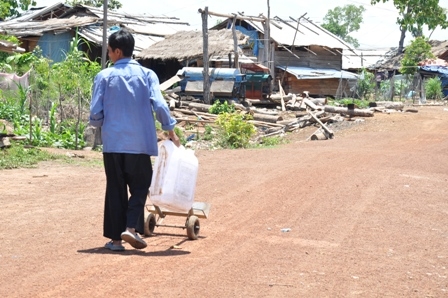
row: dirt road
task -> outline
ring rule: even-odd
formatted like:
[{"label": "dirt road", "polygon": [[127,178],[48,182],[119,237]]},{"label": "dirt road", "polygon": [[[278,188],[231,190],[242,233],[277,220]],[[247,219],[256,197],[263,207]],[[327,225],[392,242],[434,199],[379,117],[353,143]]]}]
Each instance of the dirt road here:
[{"label": "dirt road", "polygon": [[[440,107],[420,107],[418,113],[376,114],[362,123],[337,133],[334,140],[305,142],[306,134],[293,135],[291,143],[274,149],[196,151],[200,165],[195,200],[212,203],[210,218],[201,222],[200,240],[188,241],[184,230],[169,228],[155,228],[156,236],[146,238],[149,247],[138,252],[126,244],[126,252],[111,252],[102,248],[106,241],[102,236],[102,216],[105,179],[102,167],[93,163],[84,165],[56,162],[40,164],[38,168],[0,171],[1,186],[0,237],[0,297],[340,297],[448,297],[448,111]],[[183,218],[167,217],[165,223],[174,224],[183,223]],[[102,154],[90,153],[88,159],[100,159]]]}]

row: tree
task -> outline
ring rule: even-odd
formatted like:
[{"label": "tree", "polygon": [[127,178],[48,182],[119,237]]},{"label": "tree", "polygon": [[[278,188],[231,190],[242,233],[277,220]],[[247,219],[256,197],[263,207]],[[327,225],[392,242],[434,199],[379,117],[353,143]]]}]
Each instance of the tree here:
[{"label": "tree", "polygon": [[1,0],[0,3],[0,20],[3,20],[9,17],[13,17],[18,16],[20,15],[20,11],[26,11],[31,6],[36,6],[36,1],[32,0]]},{"label": "tree", "polygon": [[[444,29],[448,27],[448,23],[445,9],[439,6],[439,0],[393,0],[394,6],[398,9],[399,15],[397,19],[397,24],[399,25],[401,33],[398,49],[398,53],[402,53],[404,48],[404,40],[407,32],[410,32],[415,37],[423,36],[423,26],[427,26],[430,31],[435,29],[438,26]],[[371,0],[371,4],[374,5],[381,2],[386,3],[390,0]]]},{"label": "tree", "polygon": [[351,44],[356,47],[360,46],[359,45],[358,40],[348,35],[351,33],[359,30],[363,19],[362,15],[365,10],[364,6],[356,6],[351,4],[341,7],[337,7],[328,11],[324,18],[324,22],[322,25],[322,27],[331,32],[345,41]]},{"label": "tree", "polygon": [[[104,1],[102,0],[67,0],[66,3],[72,6],[74,6],[78,4],[95,7],[102,7]],[[121,2],[117,0],[108,0],[108,9],[109,9],[113,10],[120,9],[122,6]]]},{"label": "tree", "polygon": [[403,74],[407,74],[412,75],[416,73],[419,62],[429,58],[435,58],[431,51],[431,46],[424,37],[418,37],[413,40],[409,46],[407,46],[402,59],[401,62],[400,72]]}]

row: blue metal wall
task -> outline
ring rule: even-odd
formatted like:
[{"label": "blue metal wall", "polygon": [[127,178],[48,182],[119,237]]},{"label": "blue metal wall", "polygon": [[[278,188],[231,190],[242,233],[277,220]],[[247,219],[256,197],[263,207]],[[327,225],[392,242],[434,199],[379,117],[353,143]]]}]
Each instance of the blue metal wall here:
[{"label": "blue metal wall", "polygon": [[52,60],[56,63],[65,60],[66,54],[69,50],[70,46],[70,42],[72,41],[72,32],[66,32],[60,34],[46,33],[40,38],[37,44],[42,50],[43,56]]}]

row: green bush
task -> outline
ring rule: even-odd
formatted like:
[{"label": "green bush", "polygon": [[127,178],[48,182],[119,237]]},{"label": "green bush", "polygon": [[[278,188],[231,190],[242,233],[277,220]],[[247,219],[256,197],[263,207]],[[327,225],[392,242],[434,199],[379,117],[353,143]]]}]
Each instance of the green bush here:
[{"label": "green bush", "polygon": [[441,81],[439,77],[434,77],[436,78],[431,78],[426,81],[425,83],[425,87],[426,97],[429,99],[439,99],[443,98],[442,88],[441,83]]},{"label": "green bush", "polygon": [[246,121],[252,119],[252,116],[242,114],[237,112],[235,113],[223,113],[219,115],[216,121],[219,128],[218,131],[218,144],[225,148],[248,148],[250,139],[256,133],[256,129],[254,125]]},{"label": "green bush", "polygon": [[222,103],[221,104],[220,100],[216,100],[213,104],[209,109],[209,113],[219,115],[217,114],[227,113],[231,113],[235,112],[235,108],[233,104],[228,105],[227,101],[225,101]]},{"label": "green bush", "polygon": [[357,93],[359,97],[364,99],[369,97],[369,96],[373,91],[375,88],[374,74],[371,73],[364,69],[362,69],[360,76],[357,83]]},{"label": "green bush", "polygon": [[369,101],[365,100],[358,99],[344,98],[344,99],[329,101],[330,106],[331,105],[335,105],[337,104],[341,106],[346,106],[349,104],[354,104],[359,108],[367,108],[369,105]]}]

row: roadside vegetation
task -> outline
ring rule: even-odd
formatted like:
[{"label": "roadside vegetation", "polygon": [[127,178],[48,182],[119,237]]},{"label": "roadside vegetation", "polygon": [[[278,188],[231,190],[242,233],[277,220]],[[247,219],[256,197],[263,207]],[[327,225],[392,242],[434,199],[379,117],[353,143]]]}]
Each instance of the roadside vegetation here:
[{"label": "roadside vegetation", "polygon": [[23,168],[32,167],[36,166],[38,162],[50,160],[63,159],[64,157],[60,155],[56,155],[40,149],[36,147],[27,148],[20,142],[12,142],[11,147],[6,150],[0,150],[0,170],[6,169]]}]

